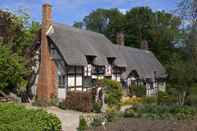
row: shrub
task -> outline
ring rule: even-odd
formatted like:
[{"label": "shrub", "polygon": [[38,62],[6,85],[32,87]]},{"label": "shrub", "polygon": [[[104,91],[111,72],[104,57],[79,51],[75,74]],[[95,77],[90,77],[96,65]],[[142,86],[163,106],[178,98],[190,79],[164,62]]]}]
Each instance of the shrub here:
[{"label": "shrub", "polygon": [[158,96],[157,101],[159,105],[175,105],[177,102],[177,100],[175,96],[171,95],[170,95],[166,92],[158,92]]},{"label": "shrub", "polygon": [[129,89],[131,96],[135,96],[134,95],[138,97],[144,97],[146,94],[146,90],[145,86],[141,85],[137,86],[138,85],[134,85],[130,87],[129,88]]},{"label": "shrub", "polygon": [[144,97],[143,100],[143,104],[157,104],[157,97],[155,96],[146,96],[148,97]]},{"label": "shrub", "polygon": [[90,92],[85,92],[75,91],[71,91],[73,92],[68,92],[67,97],[65,101],[65,108],[70,109],[76,110],[84,112],[90,112],[94,109],[93,108],[92,93]]},{"label": "shrub", "polygon": [[197,106],[197,85],[195,84],[196,85],[192,85],[194,86],[190,89],[188,99],[186,100],[186,104],[193,106]]},{"label": "shrub", "polygon": [[102,125],[103,122],[107,122],[106,121],[105,117],[101,116],[97,116],[99,117],[95,117],[90,125],[92,128],[95,128]]},{"label": "shrub", "polygon": [[86,131],[84,130],[88,128],[88,126],[86,120],[82,117],[80,117],[79,127],[76,129],[79,131]]},{"label": "shrub", "polygon": [[58,107],[61,109],[65,110],[66,109],[65,104],[64,100],[63,102],[62,100],[60,103],[59,101]]},{"label": "shrub", "polygon": [[126,100],[122,101],[122,105],[131,105],[142,104],[143,103],[143,99],[138,97],[134,97],[130,98]]},{"label": "shrub", "polygon": [[98,102],[94,102],[93,105],[93,111],[97,113],[100,113],[101,112],[102,104]]},{"label": "shrub", "polygon": [[104,80],[103,83],[104,83],[105,91],[105,100],[106,104],[108,104],[110,106],[115,106],[120,107],[121,100],[122,96],[122,88],[120,83],[116,81],[110,80]]},{"label": "shrub", "polygon": [[174,106],[156,105],[137,105],[132,108],[125,111],[124,116],[127,117],[140,117],[154,119],[173,119],[177,120],[192,119],[196,117],[197,113],[196,108],[185,106]]},{"label": "shrub", "polygon": [[11,103],[0,103],[0,130],[3,131],[11,131],[9,130],[16,131],[27,131],[31,130],[38,131],[44,130],[45,131],[60,131],[61,129],[61,124],[60,120],[55,116],[56,115],[50,114],[42,110],[26,109],[25,107],[21,106]]}]

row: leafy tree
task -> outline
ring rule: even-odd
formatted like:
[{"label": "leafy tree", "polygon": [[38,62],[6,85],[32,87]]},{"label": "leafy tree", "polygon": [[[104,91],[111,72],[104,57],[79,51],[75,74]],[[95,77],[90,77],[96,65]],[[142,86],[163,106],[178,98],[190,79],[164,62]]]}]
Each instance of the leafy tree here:
[{"label": "leafy tree", "polygon": [[113,42],[115,43],[116,41],[116,33],[122,31],[123,31],[124,26],[125,22],[125,16],[117,9],[97,9],[84,18],[83,21],[84,24],[87,29],[90,30],[97,32],[102,33],[106,36]]},{"label": "leafy tree", "polygon": [[26,66],[29,61],[31,59],[26,57],[26,54],[31,53],[27,51],[31,48],[31,47],[35,38],[35,36],[39,28],[39,24],[37,22],[31,21],[29,15],[22,11],[18,15],[14,15],[14,14],[8,11],[0,11],[0,20],[1,26],[0,31],[1,41],[2,43],[0,47],[1,48],[0,61],[1,61],[0,66],[0,82],[0,90],[6,90],[14,88],[21,90],[22,88],[23,92],[28,81],[26,79],[30,72],[30,66]]},{"label": "leafy tree", "polygon": [[171,60],[172,60],[172,62],[168,69],[169,79],[169,83],[171,88],[168,90],[172,91],[170,92],[176,96],[179,103],[181,105],[185,104],[185,102],[188,97],[193,84],[195,83],[197,76],[196,78],[197,69],[195,65],[195,64],[192,63],[187,61],[188,62],[181,60],[180,56],[174,55]]},{"label": "leafy tree", "polygon": [[135,47],[140,48],[141,44],[144,40],[148,42],[149,48],[158,57],[161,62],[165,64],[169,62],[170,56],[173,52],[177,52],[178,49],[175,46],[178,42],[180,36],[181,36],[179,27],[181,23],[181,19],[172,15],[172,14],[161,11],[153,12],[150,8],[146,7],[136,7],[138,8],[134,8],[127,12],[126,16],[127,20],[126,31],[127,36],[126,40],[126,44],[130,46],[134,46]]},{"label": "leafy tree", "polygon": [[140,43],[144,40],[147,40],[149,44],[150,42],[150,33],[153,28],[154,19],[154,15],[151,9],[147,7],[136,7],[138,8],[134,8],[128,11],[126,15],[127,22],[126,27],[126,33],[127,35],[126,44],[130,46],[138,47],[138,48],[140,47]]},{"label": "leafy tree", "polygon": [[74,22],[73,27],[75,27],[81,29],[83,28],[84,24],[83,22]]},{"label": "leafy tree", "polygon": [[128,11],[125,15],[121,13],[116,9],[98,9],[94,11],[84,18],[83,22],[75,23],[74,26],[79,26],[76,24],[83,24],[89,30],[95,31],[104,34],[108,38],[114,43],[116,43],[116,34],[121,31],[125,33],[125,44],[128,46],[140,48],[143,42],[145,41],[148,43],[150,50],[154,52],[154,54],[158,57],[161,62],[165,64],[169,63],[169,60],[173,52],[181,52],[178,54],[182,55],[183,53],[181,46],[176,45],[180,43],[180,39],[183,35],[179,28],[181,24],[181,19],[169,13],[162,11],[158,11],[154,12],[148,7],[136,7],[138,8],[133,8]]},{"label": "leafy tree", "polygon": [[37,31],[38,31],[39,27],[39,23],[34,21],[31,21],[30,16],[22,10],[19,11],[18,15],[16,15],[8,11],[0,11],[1,16],[0,19],[2,27],[0,29],[0,33],[3,39],[3,41],[2,39],[3,44],[7,45],[13,49],[11,50],[15,53],[19,53],[20,55],[24,55],[24,54],[27,49],[27,48],[31,47]]},{"label": "leafy tree", "polygon": [[24,77],[28,72],[26,68],[24,63],[24,59],[15,53],[12,53],[11,48],[10,50],[7,46],[0,44],[0,79],[0,90],[6,90],[16,88],[22,91],[25,89],[27,82],[24,78]]}]

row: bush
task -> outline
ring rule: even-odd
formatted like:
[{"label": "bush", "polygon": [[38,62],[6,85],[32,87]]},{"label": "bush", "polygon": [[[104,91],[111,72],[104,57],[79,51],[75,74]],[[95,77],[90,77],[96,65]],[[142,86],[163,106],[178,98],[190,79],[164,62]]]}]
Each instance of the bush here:
[{"label": "bush", "polygon": [[107,104],[112,107],[113,106],[121,107],[120,106],[122,95],[122,88],[120,83],[116,81],[110,80],[104,80],[103,83],[104,83],[105,91],[105,100],[106,104]]},{"label": "bush", "polygon": [[192,85],[194,86],[190,89],[188,99],[186,100],[186,104],[189,105],[193,106],[197,106],[197,85],[195,84],[196,85]]},{"label": "bush", "polygon": [[124,116],[127,117],[138,117],[154,119],[172,119],[179,120],[192,119],[196,117],[197,113],[196,108],[185,106],[173,106],[155,105],[137,105],[132,108],[125,111]]},{"label": "bush", "polygon": [[134,85],[130,87],[129,88],[129,89],[131,96],[135,96],[134,95],[138,97],[142,97],[146,96],[146,90],[145,86],[141,85],[140,86]]},{"label": "bush", "polygon": [[123,101],[122,100],[122,105],[131,105],[142,104],[143,102],[143,98],[136,97],[132,97],[132,98],[127,99]]},{"label": "bush", "polygon": [[171,95],[170,95],[166,92],[158,92],[158,97],[157,101],[159,105],[173,105],[177,104],[177,100],[175,96]]},{"label": "bush", "polygon": [[98,113],[100,113],[101,112],[102,104],[98,102],[94,102],[93,105],[93,112]]},{"label": "bush", "polygon": [[95,128],[102,125],[103,122],[107,122],[106,121],[105,117],[99,116],[100,117],[95,117],[90,125],[92,128]]},{"label": "bush", "polygon": [[66,102],[62,101],[58,103],[60,104],[57,106],[61,109],[65,110],[66,109],[65,104],[65,103]]},{"label": "bush", "polygon": [[65,101],[65,108],[70,109],[76,110],[84,112],[91,112],[93,110],[93,106],[92,93],[90,92],[85,92],[75,91],[71,91],[73,92],[68,92],[67,95],[67,97]]},{"label": "bush", "polygon": [[157,97],[155,96],[146,96],[148,97],[144,97],[143,100],[143,104],[157,104]]},{"label": "bush", "polygon": [[0,103],[0,130],[3,131],[44,131],[60,131],[61,129],[61,124],[60,120],[55,116],[56,115],[50,114],[42,110],[40,110],[26,109],[25,107],[21,106],[11,103]]},{"label": "bush", "polygon": [[88,128],[88,126],[86,120],[82,117],[80,117],[79,127],[76,129],[79,131],[86,131],[84,130]]}]

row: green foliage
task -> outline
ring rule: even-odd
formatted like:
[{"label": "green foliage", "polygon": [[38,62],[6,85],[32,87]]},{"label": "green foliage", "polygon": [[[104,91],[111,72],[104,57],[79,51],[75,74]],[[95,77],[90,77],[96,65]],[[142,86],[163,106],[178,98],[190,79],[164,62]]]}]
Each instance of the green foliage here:
[{"label": "green foliage", "polygon": [[137,86],[138,85],[134,85],[130,87],[129,88],[130,94],[133,96],[134,95],[138,97],[144,97],[146,94],[146,90],[145,86],[141,85]]},{"label": "green foliage", "polygon": [[[124,32],[125,36],[125,44],[128,46],[135,47],[139,48],[142,47],[142,42],[144,41],[148,42],[150,50],[153,51],[162,63],[166,64],[168,63],[172,53],[177,53],[181,56],[185,56],[185,54],[182,50],[182,46],[179,43],[183,36],[183,32],[179,28],[181,24],[181,19],[169,13],[162,11],[153,11],[148,7],[136,7],[138,8],[133,8],[127,11],[125,15],[121,13],[116,9],[98,9],[92,12],[84,18],[83,22],[76,22],[75,26],[77,25],[81,25],[81,23],[89,30],[95,31],[104,34],[108,38],[114,43],[116,43],[116,36],[117,32]],[[178,46],[180,48],[177,48],[177,44]]]},{"label": "green foliage", "polygon": [[157,103],[157,97],[155,96],[146,96],[148,97],[144,97],[143,100],[143,104],[149,104],[152,105],[150,104],[156,105]]},{"label": "green foliage", "polygon": [[139,117],[151,119],[170,119],[177,120],[194,119],[196,117],[197,113],[196,108],[191,107],[187,106],[172,106],[154,105],[138,105],[134,107],[130,109],[129,109],[125,112],[125,116],[128,117],[135,117],[139,118]]},{"label": "green foliage", "polygon": [[122,88],[120,83],[116,81],[111,80],[107,80],[107,79],[102,82],[104,82],[105,92],[104,90],[105,94],[105,100],[106,104],[107,104],[112,107],[115,106],[115,107],[119,107],[121,102],[122,94]]},{"label": "green foliage", "polygon": [[173,57],[171,65],[168,67],[169,81],[168,91],[169,90],[170,90],[172,95],[177,96],[177,100],[180,105],[186,104],[185,103],[186,100],[190,89],[195,82],[197,78],[196,76],[197,70],[196,65],[191,62],[183,61],[179,58],[178,59],[176,55],[174,59]]},{"label": "green foliage", "polygon": [[79,126],[77,129],[79,131],[85,131],[85,128],[86,130],[88,126],[86,120],[82,117],[80,117]]},{"label": "green foliage", "polygon": [[93,128],[95,128],[102,125],[103,122],[105,122],[105,117],[99,116],[100,117],[95,117],[91,123],[90,126]]},{"label": "green foliage", "polygon": [[188,98],[186,101],[186,104],[191,106],[195,106],[196,108],[197,104],[197,86],[195,83],[190,89],[189,93]]},{"label": "green foliage", "polygon": [[171,95],[170,95],[166,92],[158,92],[157,103],[160,105],[173,105],[177,104],[177,98],[175,96]]},{"label": "green foliage", "polygon": [[2,38],[3,38],[0,45],[0,53],[1,51],[0,58],[0,90],[8,90],[13,88],[17,88],[18,92],[25,91],[27,83],[27,79],[30,73],[30,66],[28,66],[29,61],[30,63],[30,59],[25,56],[30,56],[29,51],[29,50],[32,45],[39,28],[39,24],[36,22],[29,22],[31,21],[29,15],[22,10],[21,9],[17,15],[16,15],[11,12],[7,11],[1,11],[0,9],[1,16],[0,21],[2,21],[4,26],[5,27],[1,29]]},{"label": "green foliage", "polygon": [[97,32],[102,33],[115,43],[116,41],[116,33],[122,31],[123,31],[124,25],[126,21],[125,20],[125,16],[117,9],[98,9],[92,12],[87,16],[83,19],[83,22],[75,22],[74,26],[76,27],[80,27],[82,23],[88,30],[91,30]]},{"label": "green foliage", "polygon": [[17,87],[19,91],[24,91],[26,86],[27,82],[24,78],[24,77],[28,72],[25,66],[25,63],[23,58],[16,54],[12,53],[10,49],[7,47],[0,44],[0,79],[0,90],[4,90],[9,88],[13,88]]},{"label": "green foliage", "polygon": [[11,131],[9,130],[18,131],[33,131],[31,130],[38,131],[44,130],[47,131],[60,131],[61,129],[61,123],[59,119],[54,115],[52,114],[48,114],[47,112],[40,110],[26,109],[25,107],[21,106],[11,103],[0,103],[0,130],[5,131]]},{"label": "green foliage", "polygon": [[101,112],[102,104],[98,102],[94,102],[93,105],[93,112],[100,113]]},{"label": "green foliage", "polygon": [[60,104],[57,106],[61,109],[65,110],[66,109],[65,104],[65,103],[66,102],[62,101],[58,103]]}]

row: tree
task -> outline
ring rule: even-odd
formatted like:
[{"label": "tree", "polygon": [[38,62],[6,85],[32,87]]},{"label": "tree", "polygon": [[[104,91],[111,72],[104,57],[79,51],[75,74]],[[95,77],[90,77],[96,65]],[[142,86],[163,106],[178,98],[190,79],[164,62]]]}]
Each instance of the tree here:
[{"label": "tree", "polygon": [[178,103],[181,105],[185,104],[185,102],[188,97],[193,84],[196,82],[196,78],[197,69],[195,65],[189,61],[183,61],[179,56],[175,55],[174,54],[171,60],[171,64],[168,68],[169,79],[170,89],[167,90],[170,90],[174,92],[170,92],[174,95],[177,96]]},{"label": "tree", "polygon": [[8,11],[0,11],[0,23],[1,27],[0,30],[1,42],[2,42],[0,46],[0,73],[0,90],[7,90],[11,89],[16,88],[19,90],[24,90],[27,83],[27,78],[30,73],[31,69],[28,65],[29,59],[31,60],[31,58],[26,58],[25,55],[31,52],[28,52],[32,45],[36,35],[39,29],[39,23],[30,20],[30,19],[29,15],[22,11],[20,14],[16,15]]},{"label": "tree", "polygon": [[146,7],[139,7],[129,10],[126,15],[127,23],[127,24],[125,28],[126,32],[126,45],[131,46],[139,48],[141,44],[144,40],[148,42],[149,48],[163,64],[167,64],[168,63],[172,53],[176,52],[180,50],[174,46],[178,43],[178,41],[180,36],[181,36],[179,27],[181,24],[181,19],[178,17],[176,17],[169,13],[167,13],[163,11],[159,11],[153,12],[150,8]]},{"label": "tree", "polygon": [[197,19],[197,0],[181,0],[178,5],[177,13],[178,11],[178,13],[183,19],[192,20],[196,21]]},{"label": "tree", "polygon": [[181,46],[177,46],[181,37],[183,36],[179,27],[180,27],[181,23],[181,19],[169,13],[162,11],[158,11],[154,12],[148,7],[136,7],[138,8],[133,8],[128,11],[125,15],[121,13],[116,9],[98,9],[94,11],[84,18],[82,23],[80,22],[73,25],[78,26],[83,23],[86,29],[101,33],[103,34],[114,43],[116,43],[116,34],[119,32],[124,32],[125,36],[125,43],[127,46],[140,48],[143,42],[148,43],[150,49],[157,57],[163,64],[167,64],[173,52],[180,52],[180,56],[183,54]]},{"label": "tree", "polygon": [[83,22],[86,28],[86,29],[101,33],[105,35],[107,37],[114,43],[116,42],[116,33],[122,31],[124,31],[125,17],[118,9],[97,9],[91,13],[83,19]]},{"label": "tree", "polygon": [[84,24],[83,22],[74,22],[73,27],[75,27],[81,29],[83,28]]},{"label": "tree", "polygon": [[25,66],[24,59],[15,53],[12,53],[11,49],[7,47],[4,45],[0,44],[0,79],[0,90],[7,90],[15,88],[19,90],[25,90],[25,89],[27,82],[24,78],[24,77],[28,72]]},{"label": "tree", "polygon": [[1,11],[0,9],[0,21],[1,25],[2,25],[0,29],[0,33],[3,39],[3,41],[2,39],[3,44],[10,46],[13,52],[16,53],[16,52],[20,54],[20,55],[24,55],[25,51],[33,44],[33,39],[34,41],[35,36],[39,29],[39,23],[34,21],[32,21],[30,20],[30,16],[22,10],[19,11],[18,15],[14,15],[14,14],[8,11]]},{"label": "tree", "polygon": [[178,10],[177,11],[180,17],[182,17],[184,21],[187,21],[190,25],[191,29],[190,27],[188,31],[189,33],[185,34],[188,36],[185,38],[186,44],[186,46],[190,49],[191,55],[193,62],[197,64],[197,36],[196,38],[197,34],[197,0],[181,0],[178,6]]}]

